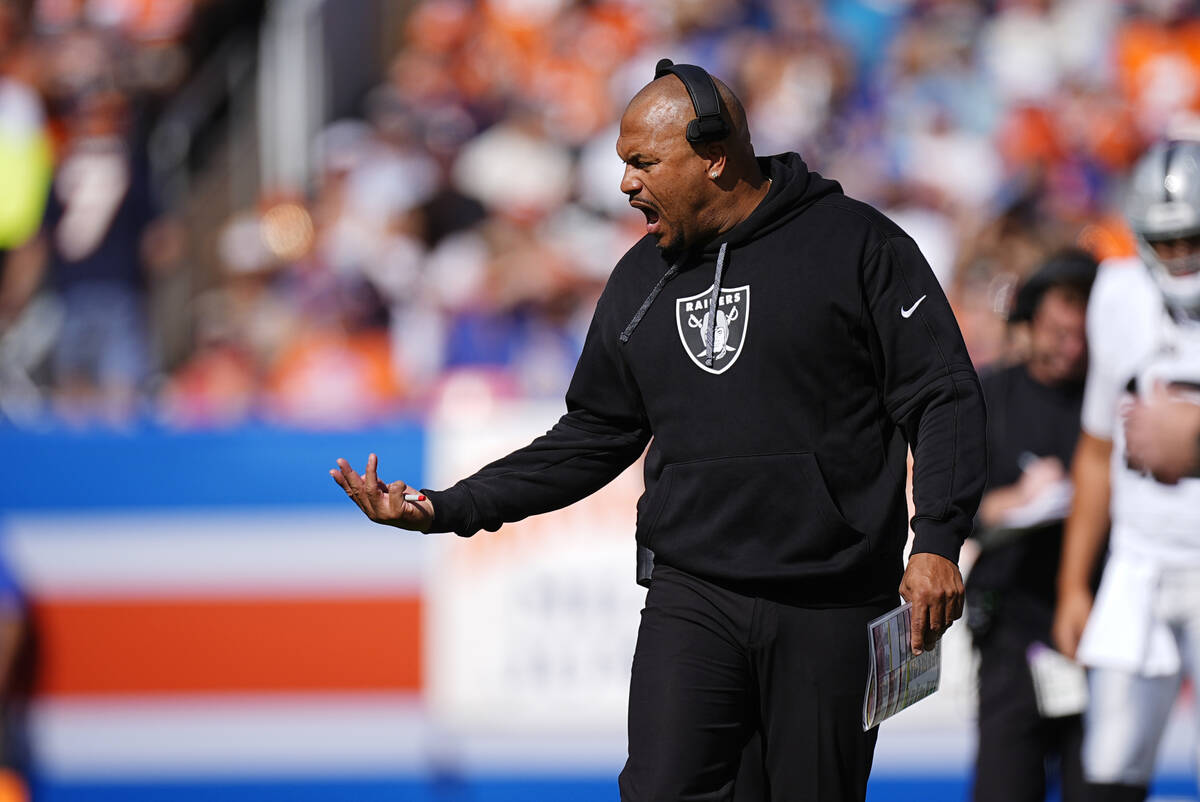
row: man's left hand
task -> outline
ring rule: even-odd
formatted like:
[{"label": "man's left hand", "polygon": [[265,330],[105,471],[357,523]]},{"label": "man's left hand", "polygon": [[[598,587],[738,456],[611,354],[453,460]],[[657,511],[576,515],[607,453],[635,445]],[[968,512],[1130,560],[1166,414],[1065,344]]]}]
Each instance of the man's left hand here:
[{"label": "man's left hand", "polygon": [[1196,475],[1200,461],[1197,455],[1197,436],[1200,431],[1200,406],[1169,390],[1160,383],[1154,386],[1148,396],[1133,403],[1125,412],[1126,453],[1131,467],[1151,473],[1158,481],[1168,484],[1175,484],[1184,477]]},{"label": "man's left hand", "polygon": [[944,557],[930,553],[918,553],[911,555],[899,589],[901,596],[912,605],[911,647],[914,654],[919,654],[928,648],[932,648],[952,623],[962,615],[964,603],[964,588],[961,574],[957,565]]}]

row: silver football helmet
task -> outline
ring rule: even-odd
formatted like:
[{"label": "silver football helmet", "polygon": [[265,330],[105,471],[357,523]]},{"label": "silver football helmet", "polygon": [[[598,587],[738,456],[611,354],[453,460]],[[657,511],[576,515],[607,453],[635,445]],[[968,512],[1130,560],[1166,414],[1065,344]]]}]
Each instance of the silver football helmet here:
[{"label": "silver football helmet", "polygon": [[[1138,253],[1149,269],[1168,305],[1177,312],[1194,318],[1200,316],[1200,141],[1175,140],[1156,143],[1141,158],[1133,169],[1126,202],[1126,214],[1136,241]],[[1162,257],[1151,245],[1156,242],[1181,240],[1197,237],[1194,246],[1177,255]]]}]

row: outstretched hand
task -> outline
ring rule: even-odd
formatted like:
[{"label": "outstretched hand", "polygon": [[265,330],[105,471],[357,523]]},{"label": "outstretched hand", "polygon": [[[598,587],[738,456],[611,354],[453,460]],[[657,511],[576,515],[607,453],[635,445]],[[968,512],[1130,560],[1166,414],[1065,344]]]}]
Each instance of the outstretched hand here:
[{"label": "outstretched hand", "polygon": [[377,474],[378,458],[373,452],[368,458],[365,472],[361,477],[345,459],[337,459],[338,469],[330,470],[330,475],[371,521],[414,531],[426,532],[433,523],[433,503],[417,490],[400,480],[388,484],[379,479]]},{"label": "outstretched hand", "polygon": [[912,604],[910,645],[914,654],[919,654],[928,648],[932,648],[953,622],[962,616],[964,601],[964,586],[958,566],[953,562],[941,556],[930,553],[918,553],[911,555],[899,589],[903,598]]}]

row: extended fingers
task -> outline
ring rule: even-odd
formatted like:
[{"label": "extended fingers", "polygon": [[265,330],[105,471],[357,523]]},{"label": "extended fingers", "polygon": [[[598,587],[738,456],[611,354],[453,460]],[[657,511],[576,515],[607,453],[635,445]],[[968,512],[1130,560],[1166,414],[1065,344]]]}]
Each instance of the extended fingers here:
[{"label": "extended fingers", "polygon": [[339,458],[336,462],[339,468],[330,471],[331,475],[339,485],[344,489],[351,498],[356,498],[356,494],[360,491],[362,483],[358,475],[346,460]]},{"label": "extended fingers", "polygon": [[378,457],[373,453],[368,456],[365,472],[361,477],[345,459],[337,459],[337,469],[330,470],[330,475],[371,521],[417,531],[428,531],[434,517],[432,502],[420,493],[412,493],[411,498],[405,496],[413,490],[404,481],[396,481],[389,484],[378,477]]},{"label": "extended fingers", "polygon": [[340,458],[336,461],[340,471],[348,486],[355,488],[361,487],[362,480],[359,474],[353,468],[347,460]]},{"label": "extended fingers", "polygon": [[374,514],[369,486],[363,478],[355,471],[347,460],[338,458],[337,462],[338,470],[331,470],[331,475],[356,504],[371,518]]},{"label": "extended fingers", "polygon": [[377,475],[378,460],[376,454],[370,453],[367,460],[366,469],[364,475],[364,479],[367,487],[372,489],[378,487],[379,483]]},{"label": "extended fingers", "polygon": [[339,469],[331,469],[329,472],[334,481],[344,490],[348,491],[348,487],[342,474]]},{"label": "extended fingers", "polygon": [[388,487],[386,483],[379,479],[377,474],[378,462],[377,454],[371,453],[368,457],[366,470],[364,476],[364,483],[371,503],[374,509],[378,510],[378,506],[379,496],[388,494]]}]

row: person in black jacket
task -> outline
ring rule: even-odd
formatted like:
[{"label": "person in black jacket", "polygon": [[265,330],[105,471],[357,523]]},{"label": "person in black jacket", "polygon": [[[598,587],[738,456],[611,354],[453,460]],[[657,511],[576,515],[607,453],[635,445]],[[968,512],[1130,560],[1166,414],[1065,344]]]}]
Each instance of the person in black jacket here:
[{"label": "person in black jacket", "polygon": [[[570,504],[602,487],[638,458],[649,443],[636,531],[643,577],[651,581],[633,661],[629,717],[629,757],[619,781],[622,800],[731,800],[743,745],[759,732],[771,800],[863,800],[877,733],[860,726],[868,665],[867,622],[897,605],[897,590],[913,604],[912,649],[929,648],[961,613],[964,595],[956,558],[973,519],[985,478],[984,412],[979,385],[949,304],[915,243],[879,211],[845,196],[838,184],[811,171],[796,153],[755,158],[742,106],[724,84],[715,82],[727,133],[707,141],[688,141],[695,106],[680,76],[662,72],[633,98],[622,117],[617,152],[626,165],[621,189],[646,217],[646,234],[617,264],[601,297],[567,394],[567,412],[545,435],[445,490],[413,492],[403,481],[383,483],[373,453],[362,477],[343,459],[332,476],[372,520],[406,529],[467,535]],[[915,458],[915,540],[906,570],[901,559],[909,530],[905,488],[909,445]]]},{"label": "person in black jacket", "polygon": [[[1078,438],[1087,356],[1085,321],[1087,299],[1098,265],[1088,253],[1070,250],[1053,255],[1020,288],[1009,324],[1028,328],[1029,350],[1023,361],[984,374],[981,381],[988,410],[988,486],[980,506],[977,536],[981,551],[967,579],[967,622],[980,656],[979,680],[978,745],[973,794],[975,802],[1042,802],[1046,795],[1048,774],[1056,778],[1066,802],[1085,799],[1080,754],[1082,739],[1081,706],[1057,708],[1039,703],[1031,661],[1048,661],[1064,520],[1070,500],[1069,469]],[[1081,670],[1075,679],[1082,686]]]}]

